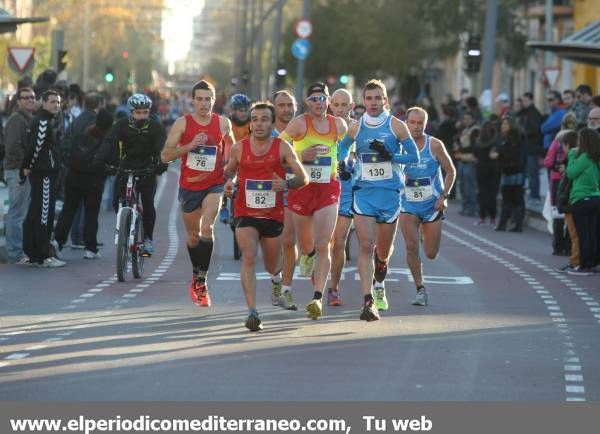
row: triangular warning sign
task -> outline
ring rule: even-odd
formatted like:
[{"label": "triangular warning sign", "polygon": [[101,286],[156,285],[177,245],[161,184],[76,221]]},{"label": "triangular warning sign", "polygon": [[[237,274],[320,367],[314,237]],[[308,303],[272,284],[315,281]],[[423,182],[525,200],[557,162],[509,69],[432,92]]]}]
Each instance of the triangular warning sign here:
[{"label": "triangular warning sign", "polygon": [[560,71],[558,68],[547,68],[544,70],[544,74],[549,85],[553,88],[555,85],[557,81]]},{"label": "triangular warning sign", "polygon": [[22,73],[26,70],[33,59],[35,50],[35,48],[31,47],[8,47],[8,51],[18,70]]}]

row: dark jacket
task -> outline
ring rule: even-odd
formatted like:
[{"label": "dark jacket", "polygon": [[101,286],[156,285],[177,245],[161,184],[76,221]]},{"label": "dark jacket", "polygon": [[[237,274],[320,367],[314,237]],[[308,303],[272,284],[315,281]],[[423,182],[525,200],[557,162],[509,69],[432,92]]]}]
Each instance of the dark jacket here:
[{"label": "dark jacket", "polygon": [[523,142],[525,137],[515,135],[511,137],[503,138],[501,146],[498,149],[498,159],[502,175],[512,175],[520,173],[524,173],[526,165],[527,155],[526,148]]},{"label": "dark jacket", "polygon": [[105,168],[101,161],[95,157],[100,151],[107,132],[97,128],[93,123],[83,131],[74,136],[72,148],[67,164],[70,169],[89,174],[96,175],[103,178],[105,175]]},{"label": "dark jacket", "polygon": [[80,135],[84,133],[87,128],[95,123],[96,119],[96,112],[93,110],[85,110],[80,115],[75,118],[71,125],[71,135],[74,140]]},{"label": "dark jacket", "polygon": [[18,110],[14,112],[8,119],[4,129],[5,154],[4,163],[4,168],[7,170],[22,168],[25,157],[26,151],[29,145],[31,128],[33,119],[31,114],[27,112]]},{"label": "dark jacket", "polygon": [[543,154],[543,137],[541,133],[541,126],[544,118],[535,106],[532,105],[527,108],[520,111],[518,115],[518,121],[524,132],[527,145],[527,155],[542,156]]},{"label": "dark jacket", "polygon": [[23,164],[23,168],[31,169],[33,171],[41,174],[52,173],[56,173],[60,170],[61,162],[61,151],[60,153],[57,137],[57,132],[54,125],[55,115],[47,111],[42,109],[38,113],[33,119],[29,143]]},{"label": "dark jacket", "polygon": [[164,145],[166,138],[166,131],[160,122],[150,119],[142,126],[138,127],[128,118],[122,118],[115,123],[106,137],[97,158],[114,166],[119,166],[130,169],[149,168],[160,164],[160,153]]}]

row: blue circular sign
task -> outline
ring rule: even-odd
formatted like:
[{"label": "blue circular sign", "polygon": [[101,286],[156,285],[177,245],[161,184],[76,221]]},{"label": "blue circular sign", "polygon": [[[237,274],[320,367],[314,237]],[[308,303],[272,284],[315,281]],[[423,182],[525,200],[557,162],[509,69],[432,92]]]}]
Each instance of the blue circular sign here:
[{"label": "blue circular sign", "polygon": [[291,49],[293,56],[299,60],[305,60],[308,56],[310,52],[310,41],[307,39],[301,39],[299,38],[294,41],[292,45]]}]

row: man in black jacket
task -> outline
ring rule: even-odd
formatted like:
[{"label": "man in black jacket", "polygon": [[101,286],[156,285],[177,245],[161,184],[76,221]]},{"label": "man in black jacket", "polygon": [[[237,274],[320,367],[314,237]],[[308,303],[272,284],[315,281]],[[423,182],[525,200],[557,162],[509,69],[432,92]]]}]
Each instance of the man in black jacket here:
[{"label": "man in black jacket", "polygon": [[29,257],[31,263],[44,267],[52,268],[65,266],[65,262],[53,257],[51,253],[50,242],[54,221],[58,174],[60,169],[61,158],[55,128],[53,124],[56,116],[61,109],[61,97],[56,91],[48,90],[42,94],[42,108],[33,119],[29,144],[23,164],[23,173],[29,178],[31,186],[31,200],[29,208],[24,224],[24,238],[23,245],[24,251]]},{"label": "man in black jacket", "polygon": [[6,123],[4,131],[6,153],[4,161],[5,178],[8,189],[8,195],[10,206],[5,218],[6,244],[9,261],[21,264],[29,264],[29,258],[23,253],[23,225],[29,206],[31,186],[28,180],[23,174],[23,163],[30,138],[32,118],[35,102],[35,94],[31,88],[25,87],[19,89],[16,94],[17,110],[11,114]]},{"label": "man in black jacket", "polygon": [[[128,105],[131,111],[131,116],[127,118],[121,118],[115,123],[105,139],[102,150],[99,154],[100,158],[112,165],[127,169],[155,169],[158,175],[167,168],[160,163],[160,153],[166,139],[166,132],[161,122],[157,121],[150,116],[150,109],[152,105],[150,98],[142,94],[134,94],[128,100]],[[144,248],[146,255],[153,255],[152,239],[156,213],[154,205],[154,197],[156,190],[156,178],[153,173],[141,178],[137,185],[137,190],[141,197],[143,210]],[[113,196],[113,206],[118,212],[119,199],[125,191],[126,176],[119,176],[115,181],[115,188]]]},{"label": "man in black jacket", "polygon": [[543,142],[543,137],[540,130],[543,119],[543,117],[539,111],[534,105],[533,94],[529,92],[525,92],[522,97],[523,108],[519,116],[521,123],[521,127],[525,133],[527,146],[527,163],[526,172],[529,188],[529,198],[533,200],[540,200],[539,173],[540,168],[539,159],[544,155]]}]

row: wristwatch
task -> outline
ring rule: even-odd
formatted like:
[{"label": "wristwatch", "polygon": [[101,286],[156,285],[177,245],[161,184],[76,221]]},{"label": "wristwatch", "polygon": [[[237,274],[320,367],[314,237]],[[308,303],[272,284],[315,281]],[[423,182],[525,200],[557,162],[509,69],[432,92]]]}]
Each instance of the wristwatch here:
[{"label": "wristwatch", "polygon": [[448,199],[449,196],[450,195],[443,192],[441,192],[440,195],[442,197],[445,199]]}]

